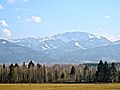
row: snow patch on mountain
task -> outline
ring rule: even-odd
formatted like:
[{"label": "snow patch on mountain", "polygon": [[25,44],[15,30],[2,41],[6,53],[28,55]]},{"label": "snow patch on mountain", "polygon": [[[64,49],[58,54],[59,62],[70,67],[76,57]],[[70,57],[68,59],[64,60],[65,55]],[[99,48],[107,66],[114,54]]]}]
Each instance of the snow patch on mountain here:
[{"label": "snow patch on mountain", "polygon": [[102,36],[94,34],[88,34],[88,38],[90,39],[95,38],[101,39],[102,37]]},{"label": "snow patch on mountain", "polygon": [[101,36],[97,35],[95,35],[96,38],[101,39]]},{"label": "snow patch on mountain", "polygon": [[3,40],[2,44],[6,44],[8,42],[4,41]]},{"label": "snow patch on mountain", "polygon": [[28,47],[31,47],[31,45],[28,45]]},{"label": "snow patch on mountain", "polygon": [[45,47],[47,47],[47,49],[51,49],[50,48],[45,42]]},{"label": "snow patch on mountain", "polygon": [[78,42],[75,42],[75,46],[80,47],[80,48],[85,49],[85,48],[81,46]]},{"label": "snow patch on mountain", "polygon": [[88,35],[89,38],[94,38],[93,35],[89,34]]},{"label": "snow patch on mountain", "polygon": [[42,50],[47,50],[49,49],[43,46],[41,46]]},{"label": "snow patch on mountain", "polygon": [[41,42],[44,41],[42,42],[52,40],[56,40],[56,38],[50,37],[45,37],[40,39],[41,41],[39,42]]},{"label": "snow patch on mountain", "polygon": [[58,47],[51,44],[49,45],[55,49]]}]

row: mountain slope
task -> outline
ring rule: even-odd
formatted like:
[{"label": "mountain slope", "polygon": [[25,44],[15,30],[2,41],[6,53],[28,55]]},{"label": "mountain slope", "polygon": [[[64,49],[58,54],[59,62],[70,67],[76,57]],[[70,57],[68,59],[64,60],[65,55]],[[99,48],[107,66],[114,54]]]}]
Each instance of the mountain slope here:
[{"label": "mountain slope", "polygon": [[102,59],[102,60],[106,60],[110,62],[115,61],[119,62],[120,60],[120,44],[115,44],[117,45],[110,45],[99,47],[88,49],[84,50],[80,50],[68,53],[65,54],[58,57],[61,61],[62,60],[61,62],[65,62],[63,61],[67,62],[81,63],[82,62],[97,62]]},{"label": "mountain slope", "polygon": [[50,50],[55,49],[62,46],[63,44],[64,46],[64,42],[58,39],[51,38],[45,37],[47,38],[30,38],[16,39],[9,40],[9,41],[21,46],[27,47],[40,52],[48,52]]},{"label": "mountain slope", "polygon": [[94,34],[92,34],[84,32],[68,32],[66,33],[55,35],[52,37],[55,38],[62,40],[64,43],[65,41],[65,44],[58,48],[54,50],[54,54],[56,54],[56,56],[62,54],[72,52],[77,50],[81,50],[93,48],[98,47],[105,46],[111,44],[111,42],[107,39],[104,37]]},{"label": "mountain slope", "polygon": [[33,60],[37,62],[39,61],[41,63],[47,63],[45,62],[51,60],[51,58],[45,54],[32,50],[32,49],[20,46],[19,46],[15,44],[2,39],[0,39],[0,61],[1,63],[16,62],[28,61]]},{"label": "mountain slope", "polygon": [[120,40],[118,40],[111,43],[115,45],[116,44],[120,44]]}]

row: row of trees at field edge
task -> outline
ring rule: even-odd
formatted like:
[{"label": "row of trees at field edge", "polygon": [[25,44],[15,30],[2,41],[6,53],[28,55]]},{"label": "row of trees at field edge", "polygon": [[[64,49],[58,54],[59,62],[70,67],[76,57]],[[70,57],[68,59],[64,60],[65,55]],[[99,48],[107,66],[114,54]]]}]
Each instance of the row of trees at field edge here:
[{"label": "row of trees at field edge", "polygon": [[25,62],[21,65],[16,64],[12,64],[8,66],[7,66],[4,64],[0,66],[0,83],[92,83],[96,82],[101,83],[118,82],[120,81],[120,71],[119,69],[120,67],[116,66],[116,64],[114,63],[108,64],[105,60],[104,64],[102,60],[100,60],[100,62],[96,65],[92,65],[92,64],[88,66],[87,64],[72,65],[70,64],[62,65],[64,64],[58,65],[60,64],[51,65],[45,66],[47,65],[40,65],[39,62],[36,66],[31,60],[27,66],[25,63]]}]

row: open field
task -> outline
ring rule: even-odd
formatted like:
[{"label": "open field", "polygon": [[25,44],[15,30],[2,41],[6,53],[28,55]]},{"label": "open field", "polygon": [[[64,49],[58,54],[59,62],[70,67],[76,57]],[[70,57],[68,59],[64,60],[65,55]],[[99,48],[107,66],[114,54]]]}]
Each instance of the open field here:
[{"label": "open field", "polygon": [[0,84],[0,90],[120,90],[120,84],[116,83],[118,84],[30,84],[32,85],[28,84]]}]

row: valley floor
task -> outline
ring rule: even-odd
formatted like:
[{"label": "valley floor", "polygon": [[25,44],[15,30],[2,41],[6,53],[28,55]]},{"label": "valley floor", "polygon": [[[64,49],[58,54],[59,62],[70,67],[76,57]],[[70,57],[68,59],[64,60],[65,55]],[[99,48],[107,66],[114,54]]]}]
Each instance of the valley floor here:
[{"label": "valley floor", "polygon": [[119,83],[116,83],[112,84],[0,84],[0,90],[120,90],[120,84]]}]

